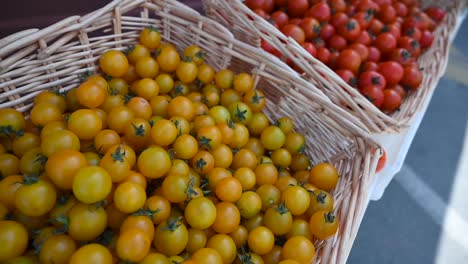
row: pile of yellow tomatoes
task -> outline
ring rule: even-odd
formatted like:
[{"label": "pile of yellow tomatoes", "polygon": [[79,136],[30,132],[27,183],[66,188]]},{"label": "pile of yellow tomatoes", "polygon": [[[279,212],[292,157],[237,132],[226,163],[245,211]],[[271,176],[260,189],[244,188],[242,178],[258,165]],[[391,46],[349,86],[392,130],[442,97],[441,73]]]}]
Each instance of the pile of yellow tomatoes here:
[{"label": "pile of yellow tomatoes", "polygon": [[272,124],[263,112],[266,100],[262,91],[254,89],[254,79],[249,73],[235,73],[228,69],[216,71],[204,61],[205,52],[197,45],[187,46],[180,55],[173,45],[162,42],[160,34],[150,27],[141,32],[140,43],[123,52],[115,50],[106,51],[99,59],[101,74],[86,76],[78,87],[64,94],[45,90],[36,96],[28,118],[13,108],[0,108],[0,263],[142,263],[146,264],[183,263],[312,263],[315,254],[314,239],[328,239],[337,232],[338,222],[333,213],[333,198],[329,193],[337,184],[338,172],[332,165],[325,163],[311,165],[304,153],[306,141],[302,134],[295,132],[292,120],[285,116]]}]

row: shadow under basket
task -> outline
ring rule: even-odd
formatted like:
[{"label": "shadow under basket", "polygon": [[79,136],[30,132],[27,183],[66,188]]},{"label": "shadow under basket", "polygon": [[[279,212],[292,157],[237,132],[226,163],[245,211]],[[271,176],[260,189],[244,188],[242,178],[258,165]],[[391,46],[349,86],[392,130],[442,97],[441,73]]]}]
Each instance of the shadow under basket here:
[{"label": "shadow under basket", "polygon": [[354,117],[334,104],[319,90],[310,83],[300,78],[297,73],[286,67],[280,67],[280,62],[269,54],[235,40],[231,33],[219,24],[174,0],[157,1],[126,0],[111,2],[104,7],[82,17],[76,16],[70,17],[42,30],[33,29],[20,32],[0,40],[0,108],[13,107],[26,113],[32,106],[33,98],[44,89],[65,92],[80,85],[80,77],[90,71],[94,72],[98,70],[97,60],[101,54],[110,49],[124,50],[138,42],[139,33],[143,28],[151,26],[159,30],[164,40],[175,45],[179,51],[192,44],[199,45],[206,53],[205,61],[217,70],[227,68],[237,73],[246,72],[254,75],[256,89],[262,90],[267,98],[266,112],[272,122],[283,116],[288,116],[293,119],[296,131],[302,133],[306,138],[306,153],[313,165],[325,161],[333,163],[338,169],[340,174],[339,183],[332,193],[335,200],[335,212],[340,222],[339,230],[336,235],[325,241],[315,240],[317,250],[315,263],[345,263],[355,238],[367,204],[369,187],[382,150],[367,136],[364,130],[351,121]]}]

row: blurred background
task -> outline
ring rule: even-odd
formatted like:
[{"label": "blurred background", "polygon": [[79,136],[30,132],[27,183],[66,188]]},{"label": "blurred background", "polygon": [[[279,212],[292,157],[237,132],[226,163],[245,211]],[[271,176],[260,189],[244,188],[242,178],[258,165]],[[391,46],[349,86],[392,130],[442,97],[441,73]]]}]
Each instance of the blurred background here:
[{"label": "blurred background", "polygon": [[[468,22],[464,21],[452,47],[449,64],[446,75],[441,80],[409,152],[404,167],[389,186],[381,200],[370,203],[348,261],[350,264],[373,263],[389,264],[410,263],[447,263],[456,264],[468,263],[468,207],[468,198],[464,193],[468,186],[468,149],[463,151],[464,145],[468,145],[467,134],[468,106],[468,48]],[[0,38],[21,30],[31,28],[42,28],[71,15],[81,15],[107,4],[108,0],[88,0],[72,1],[44,0],[40,2],[29,0],[3,1],[0,11]],[[187,4],[201,12],[201,4],[199,0],[182,0]]]}]

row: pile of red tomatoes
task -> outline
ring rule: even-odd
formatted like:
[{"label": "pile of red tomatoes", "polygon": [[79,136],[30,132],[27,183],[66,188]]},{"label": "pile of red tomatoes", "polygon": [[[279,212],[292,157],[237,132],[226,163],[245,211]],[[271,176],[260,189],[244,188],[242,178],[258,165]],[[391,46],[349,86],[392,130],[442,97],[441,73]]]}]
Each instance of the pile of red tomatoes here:
[{"label": "pile of red tomatoes", "polygon": [[[356,88],[379,109],[386,112],[392,112],[398,109],[408,92],[419,89],[423,79],[421,70],[416,62],[423,52],[432,45],[434,38],[434,31],[445,15],[445,10],[432,6],[422,9],[421,2],[417,0],[246,0],[245,4],[256,13],[269,21],[286,35],[294,39],[313,56],[335,71],[343,80],[351,86]],[[261,47],[276,56],[281,57],[281,53],[264,40]],[[300,65],[296,65],[289,59],[288,64],[300,72]]]}]

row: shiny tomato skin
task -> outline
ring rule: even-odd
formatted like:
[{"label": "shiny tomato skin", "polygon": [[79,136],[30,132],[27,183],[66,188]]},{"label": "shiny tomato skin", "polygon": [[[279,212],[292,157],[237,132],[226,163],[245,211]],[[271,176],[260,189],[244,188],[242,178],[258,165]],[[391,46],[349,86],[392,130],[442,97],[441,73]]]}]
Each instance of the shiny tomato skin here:
[{"label": "shiny tomato skin", "polygon": [[342,24],[338,29],[338,33],[345,38],[350,41],[355,41],[359,36],[361,32],[361,28],[360,25],[356,19],[352,18],[347,21],[347,22]]},{"label": "shiny tomato skin", "polygon": [[326,2],[322,1],[324,2],[319,2],[310,7],[310,9],[306,12],[305,16],[313,17],[317,19],[321,22],[324,22],[329,20],[331,16],[331,9],[329,5]]},{"label": "shiny tomato skin", "polygon": [[401,86],[402,84],[405,89],[409,88],[413,90],[417,90],[422,82],[422,74],[420,70],[416,67],[410,66],[406,66],[404,70],[404,75],[401,81]]},{"label": "shiny tomato skin", "polygon": [[292,17],[302,17],[305,13],[307,10],[309,6],[308,0],[289,0],[288,3],[288,14]]},{"label": "shiny tomato skin", "polygon": [[399,108],[401,104],[402,100],[401,96],[400,95],[397,91],[390,89],[385,89],[383,92],[384,96],[384,100],[382,105],[382,109],[383,111],[392,112]]},{"label": "shiny tomato skin", "polygon": [[319,33],[320,38],[324,41],[328,41],[330,38],[336,34],[336,28],[330,24],[326,24],[321,26],[320,35]]},{"label": "shiny tomato skin", "polygon": [[369,47],[369,52],[368,61],[375,62],[379,62],[381,59],[381,53],[379,49],[374,46],[370,46],[372,47]]},{"label": "shiny tomato skin", "polygon": [[313,44],[309,42],[306,42],[302,44],[302,47],[310,54],[314,57],[318,56],[317,55],[317,50]]},{"label": "shiny tomato skin", "polygon": [[283,27],[282,31],[285,35],[290,37],[297,41],[300,44],[304,43],[306,38],[305,34],[302,28],[296,25],[290,24],[289,24],[284,27]]},{"label": "shiny tomato skin", "polygon": [[387,32],[379,34],[376,38],[374,42],[376,46],[383,54],[387,53],[391,51],[397,47],[397,41],[394,35],[388,32]]},{"label": "shiny tomato skin", "polygon": [[434,35],[431,31],[427,30],[424,30],[422,33],[420,40],[420,44],[422,49],[424,49],[429,48],[432,44],[434,40]]},{"label": "shiny tomato skin", "polygon": [[374,86],[382,90],[384,89],[386,85],[386,81],[383,75],[379,73],[376,71],[368,71],[362,73],[359,78],[358,84],[361,89],[368,86]]},{"label": "shiny tomato skin", "polygon": [[353,87],[356,87],[357,81],[357,80],[354,74],[350,70],[342,69],[341,69],[336,71],[336,74],[342,78],[346,83]]},{"label": "shiny tomato skin", "polygon": [[371,85],[369,86],[364,87],[361,89],[361,93],[373,104],[377,107],[380,108],[382,105],[384,101],[384,95],[383,90],[375,86]]},{"label": "shiny tomato skin", "polygon": [[388,62],[384,62],[379,65],[379,72],[384,76],[386,80],[388,85],[394,85],[399,83],[403,77],[404,69],[399,63],[392,61],[386,61]]},{"label": "shiny tomato skin", "polygon": [[343,50],[347,45],[347,40],[343,37],[339,35],[333,35],[328,41],[328,47],[331,49],[339,51]]},{"label": "shiny tomato skin", "polygon": [[350,70],[354,73],[356,74],[359,70],[362,61],[359,53],[352,49],[346,49],[342,51],[341,52],[336,63],[337,68],[342,69],[346,69]]}]

